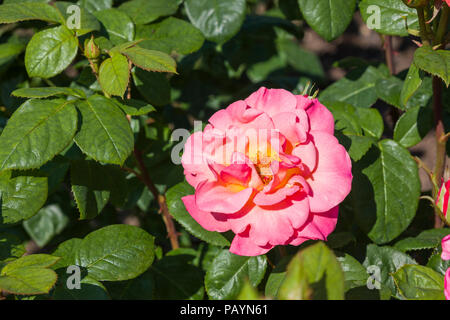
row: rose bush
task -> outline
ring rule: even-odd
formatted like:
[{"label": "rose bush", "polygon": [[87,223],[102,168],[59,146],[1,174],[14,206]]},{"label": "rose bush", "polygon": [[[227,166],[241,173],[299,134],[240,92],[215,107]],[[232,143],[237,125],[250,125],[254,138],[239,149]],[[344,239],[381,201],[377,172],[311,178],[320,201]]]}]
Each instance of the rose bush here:
[{"label": "rose bush", "polygon": [[226,108],[215,113],[203,131],[194,133],[186,143],[182,161],[187,181],[196,189],[195,194],[182,198],[185,206],[194,219],[207,230],[223,232],[231,230],[236,234],[229,250],[236,254],[250,256],[263,254],[277,245],[298,245],[309,239],[324,240],[334,230],[338,216],[338,206],[350,192],[352,179],[350,156],[334,136],[334,118],[330,111],[316,99],[300,95],[294,95],[283,89],[269,89],[262,87],[246,99],[235,102]]}]

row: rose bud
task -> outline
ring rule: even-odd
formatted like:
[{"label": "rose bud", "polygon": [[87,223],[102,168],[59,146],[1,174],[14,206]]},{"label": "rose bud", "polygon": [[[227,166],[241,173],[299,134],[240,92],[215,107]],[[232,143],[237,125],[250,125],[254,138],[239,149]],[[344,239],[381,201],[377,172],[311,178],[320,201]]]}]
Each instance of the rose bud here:
[{"label": "rose bud", "polygon": [[450,187],[450,180],[449,180],[444,183],[442,183],[442,184],[435,202],[436,206],[440,209],[444,216],[447,221],[450,221],[450,215],[448,214],[449,208]]}]

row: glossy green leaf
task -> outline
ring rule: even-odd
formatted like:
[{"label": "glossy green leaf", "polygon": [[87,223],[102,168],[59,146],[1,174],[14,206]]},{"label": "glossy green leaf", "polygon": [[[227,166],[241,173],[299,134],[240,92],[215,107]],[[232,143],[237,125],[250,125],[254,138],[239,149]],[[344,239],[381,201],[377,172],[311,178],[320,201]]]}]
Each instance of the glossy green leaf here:
[{"label": "glossy green leaf", "polygon": [[109,40],[115,45],[134,40],[135,29],[134,25],[131,19],[128,15],[121,11],[112,7],[111,9],[107,9],[93,12],[94,16],[102,23],[108,35]]},{"label": "glossy green leaf", "polygon": [[171,88],[169,83],[165,75],[161,73],[153,72],[147,72],[141,69],[134,69],[132,72],[133,79],[136,86],[139,92],[145,99],[147,101],[153,105],[157,106],[161,106],[167,104],[171,101]]},{"label": "glossy green leaf", "polygon": [[417,237],[410,237],[403,239],[399,241],[395,244],[395,248],[403,252],[412,251],[410,250],[432,249],[437,248],[441,243],[441,239],[450,234],[450,229],[433,229],[429,230],[422,231]]},{"label": "glossy green leaf", "polygon": [[60,26],[54,28],[46,29],[35,34],[27,45],[25,56],[25,65],[29,76],[33,77],[50,78],[60,73],[68,67],[74,59],[78,51],[78,40],[70,30],[64,26]]},{"label": "glossy green leaf", "polygon": [[208,296],[212,299],[220,300],[227,299],[232,299],[237,297],[243,287],[245,278],[246,280],[247,278],[252,286],[257,286],[263,278],[267,267],[267,261],[264,255],[252,257],[240,256],[234,254],[224,249],[213,261],[205,277],[205,285]]},{"label": "glossy green leaf", "polygon": [[7,4],[0,5],[0,23],[12,23],[21,21],[32,20],[41,20],[51,22],[62,23],[62,18],[59,14],[57,9],[47,4],[43,3],[9,3]]},{"label": "glossy green leaf", "polygon": [[0,137],[0,169],[23,169],[38,168],[66,148],[71,142],[77,129],[77,112],[72,102],[60,99],[48,100],[39,100],[31,99],[22,104],[9,120]]},{"label": "glossy green leaf", "polygon": [[230,245],[229,241],[223,236],[220,233],[216,232],[207,231],[197,223],[187,211],[181,199],[183,197],[194,193],[195,190],[186,182],[182,182],[169,189],[166,194],[167,203],[169,211],[174,218],[189,232],[196,237],[211,244],[219,246],[226,246]]},{"label": "glossy green leaf", "polygon": [[191,24],[189,22],[173,17],[169,17],[161,22],[149,25],[143,25],[137,26],[136,33],[136,39],[144,39],[144,41],[140,42],[138,46],[148,49],[162,51],[169,54],[173,51],[182,54],[186,54],[194,52],[201,48],[204,42],[204,38],[201,32]]},{"label": "glossy green leaf", "polygon": [[61,258],[46,254],[33,254],[31,255],[27,255],[13,261],[9,263],[2,269],[0,274],[3,275],[10,273],[18,269],[28,267],[34,267],[45,268],[50,267],[56,263]]},{"label": "glossy green leaf", "polygon": [[85,98],[86,96],[83,91],[75,88],[61,87],[35,87],[31,88],[22,88],[14,90],[11,94],[17,97],[30,98],[45,98],[62,95],[63,96],[72,96],[80,98]]},{"label": "glossy green leaf", "polygon": [[389,104],[403,110],[404,108],[401,102],[401,93],[403,85],[403,81],[393,76],[386,79],[379,79],[376,83],[376,91],[379,98]]},{"label": "glossy green leaf", "polygon": [[216,0],[212,1],[208,0],[185,0],[185,6],[186,12],[192,24],[198,28],[204,35],[207,39],[219,43],[224,43],[236,34],[240,29],[245,17],[246,4],[244,0],[230,0],[225,2]]},{"label": "glossy green leaf", "polygon": [[409,255],[390,247],[381,247],[371,244],[367,246],[366,259],[363,264],[366,269],[371,272],[371,277],[377,282],[379,282],[381,290],[385,294],[384,298],[388,300],[390,296],[400,297],[396,288],[391,274],[395,272],[403,266],[407,264],[417,264]]},{"label": "glossy green leaf", "polygon": [[79,3],[81,6],[85,8],[92,13],[94,12],[111,8],[113,4],[113,0],[80,0]]},{"label": "glossy green leaf", "polygon": [[121,224],[123,225],[110,225],[90,233],[83,240],[75,254],[75,259],[76,265],[86,268],[88,271],[88,275],[99,281],[118,281],[131,279],[138,276],[147,270],[152,263],[154,258],[154,237],[149,234],[145,231],[137,227]]},{"label": "glossy green leaf", "polygon": [[358,69],[353,72],[351,72],[345,77],[332,84],[319,94],[319,99],[322,101],[339,101],[348,103],[356,107],[363,107],[367,108],[372,106],[378,98],[375,86],[377,81],[385,76],[382,71],[371,66],[369,66],[362,74]]},{"label": "glossy green leaf", "polygon": [[344,275],[340,265],[333,252],[321,241],[300,251],[291,261],[287,268],[286,277],[279,290],[278,297],[282,299],[319,299],[340,300],[344,300]]},{"label": "glossy green leaf", "polygon": [[286,256],[281,259],[273,269],[269,275],[265,287],[265,296],[273,298],[277,297],[280,287],[284,280],[286,276],[286,270],[288,265],[292,258],[292,256]]},{"label": "glossy green leaf", "polygon": [[28,234],[36,243],[39,247],[43,247],[55,236],[62,232],[63,229],[68,225],[69,219],[62,211],[58,205],[50,205],[43,208],[35,215],[29,219],[23,222],[23,225]]},{"label": "glossy green leaf", "polygon": [[430,258],[426,266],[430,268],[444,276],[446,272],[450,267],[450,260],[443,260],[441,257],[442,250],[436,251],[435,249],[435,252]]},{"label": "glossy green leaf", "polygon": [[242,289],[238,296],[237,295],[237,300],[261,300],[261,298],[256,288],[251,285],[248,280],[246,280]]},{"label": "glossy green leaf", "polygon": [[99,69],[99,82],[104,92],[110,95],[123,96],[128,86],[130,72],[129,67],[128,61],[126,57],[119,53],[111,53],[111,57],[103,61]]},{"label": "glossy green leaf", "polygon": [[427,267],[418,265],[405,265],[392,275],[393,278],[401,296],[408,300],[445,300],[444,293],[444,276]]},{"label": "glossy green leaf", "polygon": [[450,81],[450,52],[447,50],[433,50],[431,47],[425,46],[417,49],[414,55],[414,64],[419,68],[431,74],[439,77],[445,82],[448,88]]},{"label": "glossy green leaf", "polygon": [[135,24],[146,24],[151,22],[162,16],[168,16],[174,14],[178,10],[179,1],[175,0],[132,0],[124,3],[118,8],[124,12],[131,17]]},{"label": "glossy green leaf", "polygon": [[304,18],[310,27],[326,40],[329,41],[335,39],[343,33],[351,22],[356,5],[356,0],[298,0],[299,6]]},{"label": "glossy green leaf", "polygon": [[126,99],[128,100],[123,100],[115,101],[118,105],[126,114],[134,116],[144,115],[148,113],[152,112],[156,110],[153,106],[143,101],[134,99]]},{"label": "glossy green leaf", "polygon": [[342,270],[344,274],[345,284],[345,289],[346,291],[356,287],[365,286],[367,282],[369,275],[365,267],[364,267],[354,258],[350,254],[346,254],[343,256],[337,258],[340,263]]},{"label": "glossy green leaf", "polygon": [[120,51],[121,53],[128,57],[133,64],[143,69],[148,71],[165,72],[176,73],[176,63],[173,58],[166,54],[162,52],[158,51],[145,49],[137,46],[134,46]]},{"label": "glossy green leaf", "polygon": [[76,238],[72,238],[67,240],[60,244],[57,248],[52,254],[53,256],[62,257],[57,263],[52,266],[52,269],[56,270],[61,268],[65,268],[71,265],[75,265],[75,253],[77,252],[78,248],[82,242],[82,239]]},{"label": "glossy green leaf", "polygon": [[402,105],[406,105],[409,100],[413,95],[419,88],[422,83],[423,76],[421,71],[417,68],[415,64],[412,64],[409,69],[402,88],[400,96],[400,101]]},{"label": "glossy green leaf", "polygon": [[377,144],[377,148],[373,148],[353,168],[354,177],[352,191],[352,197],[357,214],[355,216],[357,222],[374,242],[380,244],[386,243],[394,239],[406,229],[416,214],[420,192],[420,183],[416,161],[411,158],[410,153],[396,142],[391,140],[382,140]]},{"label": "glossy green leaf", "polygon": [[80,130],[75,137],[75,141],[82,151],[97,161],[121,165],[132,151],[134,145],[132,132],[129,124],[124,114],[115,103],[104,97],[99,95],[93,95],[87,100],[77,102],[77,108],[81,111],[82,121]]},{"label": "glossy green leaf", "polygon": [[419,143],[428,133],[432,129],[433,125],[433,119],[432,110],[428,108],[418,106],[409,109],[401,116],[395,126],[394,133],[394,140],[396,141],[404,147],[407,148],[411,147]]},{"label": "glossy green leaf", "polygon": [[[360,12],[366,24],[370,24],[371,28],[377,32],[389,35],[408,36],[408,31],[406,27],[407,25],[409,29],[419,30],[417,13],[416,9],[407,7],[402,1],[392,0],[362,0],[360,3]],[[374,16],[378,13],[372,8],[379,8],[379,25],[376,24],[378,17]]]},{"label": "glossy green leaf", "polygon": [[10,172],[4,171],[0,176],[0,201],[1,205],[0,216],[0,222],[8,224],[18,222],[24,219],[28,219],[38,212],[38,211],[45,203],[47,199],[47,178],[27,175],[11,177]]}]

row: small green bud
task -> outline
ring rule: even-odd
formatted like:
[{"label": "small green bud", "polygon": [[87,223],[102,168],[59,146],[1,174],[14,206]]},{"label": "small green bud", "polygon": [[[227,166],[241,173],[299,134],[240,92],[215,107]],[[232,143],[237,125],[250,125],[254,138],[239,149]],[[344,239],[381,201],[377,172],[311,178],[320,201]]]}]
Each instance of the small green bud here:
[{"label": "small green bud", "polygon": [[84,45],[84,52],[85,56],[89,59],[95,59],[99,57],[101,52],[100,53],[100,48],[96,45],[94,41],[94,37],[89,38],[91,39],[86,39]]}]

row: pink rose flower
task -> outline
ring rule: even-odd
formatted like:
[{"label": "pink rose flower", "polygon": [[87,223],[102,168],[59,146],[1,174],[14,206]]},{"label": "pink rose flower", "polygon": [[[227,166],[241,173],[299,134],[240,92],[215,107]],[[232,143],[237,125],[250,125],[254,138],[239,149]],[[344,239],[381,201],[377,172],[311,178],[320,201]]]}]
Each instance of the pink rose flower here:
[{"label": "pink rose flower", "polygon": [[352,180],[351,161],[345,149],[334,136],[334,120],[331,112],[316,99],[292,94],[284,89],[267,89],[263,87],[246,99],[235,102],[212,116],[203,131],[192,134],[186,142],[182,162],[186,179],[195,189],[195,194],[181,198],[188,212],[205,230],[223,232],[231,230],[236,234],[229,249],[233,253],[245,256],[252,256],[264,254],[277,245],[299,245],[310,238],[324,240],[335,229],[338,215],[338,206],[350,192]]},{"label": "pink rose flower", "polygon": [[447,236],[443,238],[441,243],[442,247],[442,251],[441,258],[444,260],[450,260],[450,235],[447,235]]}]

